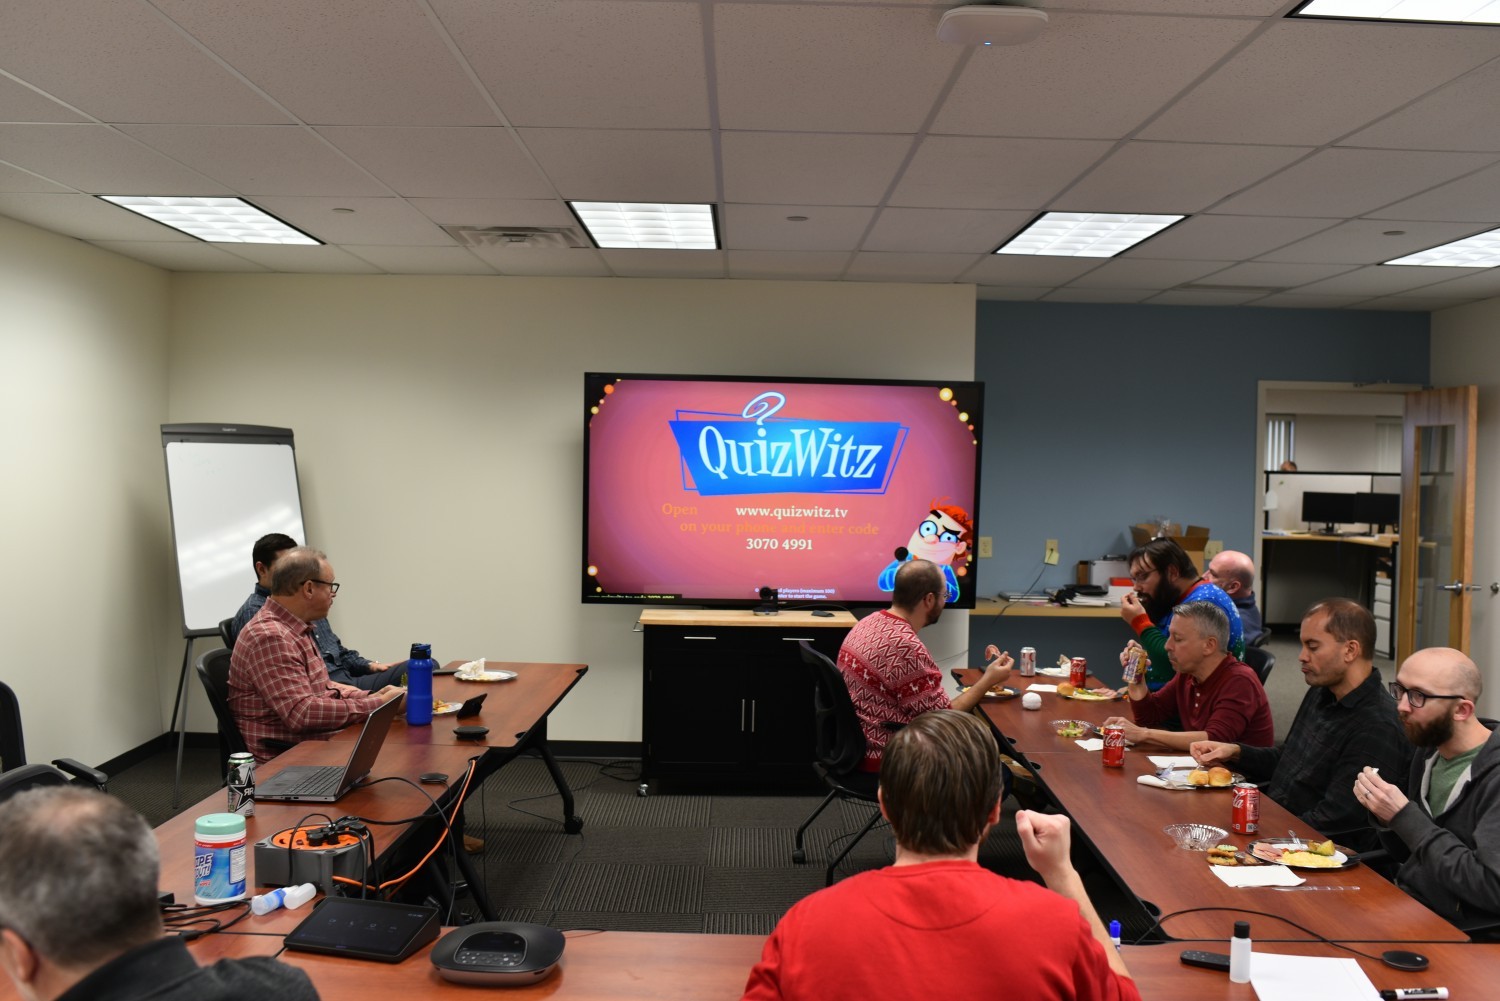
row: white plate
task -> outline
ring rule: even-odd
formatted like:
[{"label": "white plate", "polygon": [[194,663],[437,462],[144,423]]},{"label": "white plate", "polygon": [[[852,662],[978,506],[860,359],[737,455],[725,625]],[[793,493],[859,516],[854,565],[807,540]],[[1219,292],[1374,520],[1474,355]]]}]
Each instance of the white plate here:
[{"label": "white plate", "polygon": [[499,682],[512,680],[517,677],[516,672],[503,670],[486,671],[478,675],[469,677],[455,676],[461,681],[484,682]]},{"label": "white plate", "polygon": [[443,702],[440,707],[435,706],[433,712],[434,716],[451,714],[462,708],[463,702]]}]

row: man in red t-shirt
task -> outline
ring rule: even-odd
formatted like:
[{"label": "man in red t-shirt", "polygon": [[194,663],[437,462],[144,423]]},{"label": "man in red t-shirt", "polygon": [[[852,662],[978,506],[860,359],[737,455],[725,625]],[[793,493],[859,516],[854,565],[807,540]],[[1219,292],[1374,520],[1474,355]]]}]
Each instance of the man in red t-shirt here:
[{"label": "man in red t-shirt", "polygon": [[891,737],[881,770],[879,801],[896,837],[894,865],[857,875],[803,899],[790,909],[767,940],[742,997],[748,1001],[868,1001],[873,998],[1024,998],[1030,1001],[1139,1001],[1140,995],[1069,861],[1070,823],[1067,817],[1019,811],[1015,824],[1028,861],[1047,886],[1002,877],[977,865],[978,847],[1000,816],[1001,768],[994,740],[985,723],[969,713],[937,711],[921,715]]},{"label": "man in red t-shirt", "polygon": [[980,682],[951,700],[943,690],[941,673],[917,634],[921,628],[939,621],[946,599],[946,583],[938,565],[926,560],[912,560],[902,564],[896,572],[892,606],[864,618],[853,627],[843,643],[837,659],[867,742],[863,771],[878,772],[881,755],[890,732],[884,723],[904,723],[929,710],[952,708],[966,711],[976,705],[984,693],[1008,679],[1013,659],[990,644],[984,652],[987,664]]}]

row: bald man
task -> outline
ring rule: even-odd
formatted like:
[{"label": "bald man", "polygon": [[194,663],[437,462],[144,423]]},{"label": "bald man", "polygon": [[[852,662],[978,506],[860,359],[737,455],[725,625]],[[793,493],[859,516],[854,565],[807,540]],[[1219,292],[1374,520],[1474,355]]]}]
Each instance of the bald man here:
[{"label": "bald man", "polygon": [[1204,574],[1205,578],[1219,587],[1229,596],[1239,613],[1243,629],[1244,640],[1248,646],[1263,630],[1263,621],[1253,589],[1255,582],[1255,569],[1253,561],[1247,554],[1236,551],[1223,550],[1210,560]]},{"label": "bald man", "polygon": [[1396,876],[1397,885],[1443,917],[1462,926],[1500,920],[1500,731],[1491,731],[1476,715],[1476,702],[1483,689],[1477,665],[1460,651],[1449,648],[1432,648],[1416,652],[1402,664],[1390,689],[1409,740],[1417,749],[1405,787],[1413,799],[1373,768],[1364,768],[1354,783],[1354,795],[1380,825],[1382,841],[1398,856],[1410,853]]}]

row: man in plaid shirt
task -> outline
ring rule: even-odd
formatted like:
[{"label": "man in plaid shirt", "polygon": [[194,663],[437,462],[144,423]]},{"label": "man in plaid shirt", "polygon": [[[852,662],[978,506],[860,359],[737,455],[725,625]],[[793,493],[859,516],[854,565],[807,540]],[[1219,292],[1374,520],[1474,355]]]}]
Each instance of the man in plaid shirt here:
[{"label": "man in plaid shirt", "polygon": [[298,547],[283,554],[273,566],[269,599],[238,637],[233,650],[229,678],[229,706],[247,746],[258,763],[271,759],[280,749],[267,741],[289,744],[305,739],[321,739],[352,723],[362,722],[374,709],[405,690],[393,685],[372,693],[332,681],[314,638],[310,623],[327,617],[338,587],[325,553],[306,547]]}]

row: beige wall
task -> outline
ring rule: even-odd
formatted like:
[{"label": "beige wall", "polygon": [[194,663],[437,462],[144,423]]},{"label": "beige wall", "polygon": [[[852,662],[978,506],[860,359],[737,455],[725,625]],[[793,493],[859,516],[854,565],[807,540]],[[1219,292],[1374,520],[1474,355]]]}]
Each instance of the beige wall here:
[{"label": "beige wall", "polygon": [[[639,740],[642,638],[633,629],[637,608],[583,607],[577,596],[581,538],[582,373],[587,370],[897,377],[972,377],[974,306],[972,287],[692,280],[173,275],[169,420],[176,422],[221,420],[293,427],[309,540],[327,550],[344,586],[331,617],[337,632],[369,657],[397,660],[413,640],[431,641],[438,660],[476,657],[589,663],[591,672],[553,717],[552,736],[571,740]],[[938,656],[959,655],[967,644],[967,615],[951,614],[925,638]],[[205,708],[198,709],[193,726],[210,730]]]},{"label": "beige wall", "polygon": [[1483,715],[1500,717],[1500,596],[1490,594],[1487,584],[1500,579],[1500,533],[1493,515],[1500,500],[1500,298],[1433,313],[1431,337],[1431,379],[1434,386],[1479,385],[1475,541],[1475,568],[1469,579],[1487,586],[1473,595],[1471,654],[1486,677],[1487,690],[1480,705]]},{"label": "beige wall", "polygon": [[6,526],[4,595],[0,603],[0,631],[5,647],[0,679],[14,687],[23,706],[28,758],[35,762],[66,755],[96,764],[163,733],[183,648],[175,609],[165,610],[170,572],[165,473],[158,426],[166,419],[169,276],[158,269],[0,217],[0,465],[4,471],[0,523]]}]

